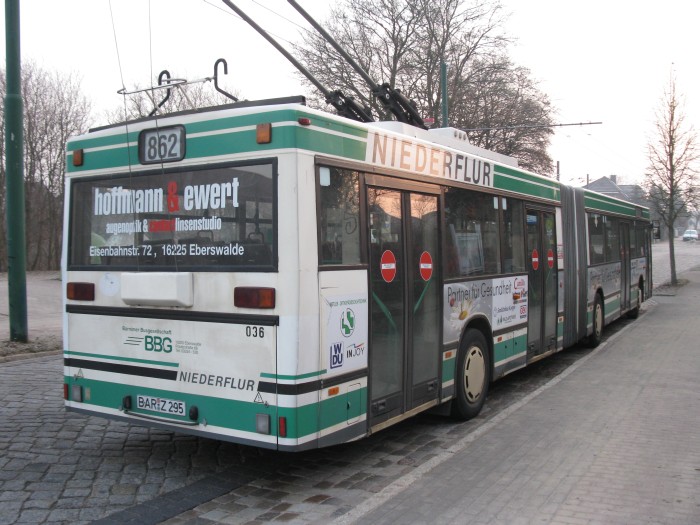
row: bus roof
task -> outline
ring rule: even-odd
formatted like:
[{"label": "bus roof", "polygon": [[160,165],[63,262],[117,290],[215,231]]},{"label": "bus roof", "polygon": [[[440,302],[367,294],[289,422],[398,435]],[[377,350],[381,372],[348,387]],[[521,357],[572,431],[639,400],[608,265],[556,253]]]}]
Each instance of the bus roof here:
[{"label": "bus roof", "polygon": [[[249,101],[149,117],[92,129],[87,134],[69,139],[67,146],[67,175],[111,173],[130,170],[149,171],[162,168],[160,164],[147,166],[139,164],[138,146],[140,133],[145,130],[173,126],[184,126],[187,134],[187,153],[180,165],[230,161],[242,153],[278,151],[288,149],[306,150],[321,156],[365,163],[372,168],[432,179],[437,178],[453,184],[467,183],[479,187],[519,194],[554,203],[560,202],[562,185],[559,181],[519,168],[516,159],[471,145],[463,131],[453,128],[441,128],[426,130],[395,121],[363,123],[307,107],[303,96],[256,101]],[[633,217],[649,218],[649,211],[644,207],[588,190],[584,190],[586,208]],[[256,126],[262,123],[271,123],[273,139],[269,144],[258,144],[255,139]],[[74,166],[73,151],[83,149],[83,166]]]}]

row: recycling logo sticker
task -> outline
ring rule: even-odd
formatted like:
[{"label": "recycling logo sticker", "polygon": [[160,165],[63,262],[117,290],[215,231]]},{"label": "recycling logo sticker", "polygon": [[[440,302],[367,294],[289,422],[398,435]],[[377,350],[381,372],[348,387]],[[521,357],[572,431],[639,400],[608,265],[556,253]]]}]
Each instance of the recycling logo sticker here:
[{"label": "recycling logo sticker", "polygon": [[353,333],[355,329],[355,315],[352,309],[347,308],[341,313],[340,326],[341,332],[344,337],[350,337]]}]

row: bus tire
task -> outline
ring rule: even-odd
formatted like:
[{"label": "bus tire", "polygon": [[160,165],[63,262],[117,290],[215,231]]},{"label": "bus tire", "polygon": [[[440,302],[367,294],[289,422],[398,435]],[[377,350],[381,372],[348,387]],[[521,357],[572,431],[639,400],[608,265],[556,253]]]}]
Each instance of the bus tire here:
[{"label": "bus tire", "polygon": [[598,346],[602,339],[604,324],[604,312],[603,303],[600,294],[596,293],[593,310],[593,332],[588,338],[588,347],[594,348]]},{"label": "bus tire", "polygon": [[468,420],[478,415],[484,404],[488,391],[491,373],[489,348],[483,333],[475,329],[467,329],[460,346],[456,374],[456,396],[452,404],[452,416],[457,419]]},{"label": "bus tire", "polygon": [[637,319],[639,315],[641,304],[643,301],[643,283],[644,282],[640,281],[637,296],[637,302],[635,307],[627,313],[627,317],[631,319]]}]

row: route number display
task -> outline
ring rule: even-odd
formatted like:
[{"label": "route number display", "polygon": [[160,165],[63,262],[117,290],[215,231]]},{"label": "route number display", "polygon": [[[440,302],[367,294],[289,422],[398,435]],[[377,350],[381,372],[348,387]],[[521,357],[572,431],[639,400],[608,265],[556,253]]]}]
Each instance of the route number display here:
[{"label": "route number display", "polygon": [[139,159],[142,164],[151,164],[165,162],[173,162],[182,160],[185,155],[185,130],[183,126],[174,126],[174,127],[145,130],[140,133],[139,138]]}]

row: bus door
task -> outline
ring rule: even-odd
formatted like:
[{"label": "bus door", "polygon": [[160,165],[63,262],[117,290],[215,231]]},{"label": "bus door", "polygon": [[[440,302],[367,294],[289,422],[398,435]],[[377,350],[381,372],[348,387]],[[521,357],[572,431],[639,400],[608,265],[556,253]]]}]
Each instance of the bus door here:
[{"label": "bus door", "polygon": [[630,308],[630,292],[631,270],[630,247],[630,235],[629,224],[625,222],[620,222],[620,248],[621,270],[621,310],[626,310]]},{"label": "bus door", "polygon": [[557,305],[557,250],[555,230],[555,216],[554,211],[527,209],[526,214],[529,264],[528,289],[528,360],[537,356],[556,349]]},{"label": "bus door", "polygon": [[369,410],[370,426],[380,423],[438,398],[438,372],[440,341],[439,230],[438,195],[414,192],[401,186],[389,188],[372,186],[368,175],[367,206],[369,230],[370,331],[369,346],[370,405]]}]

